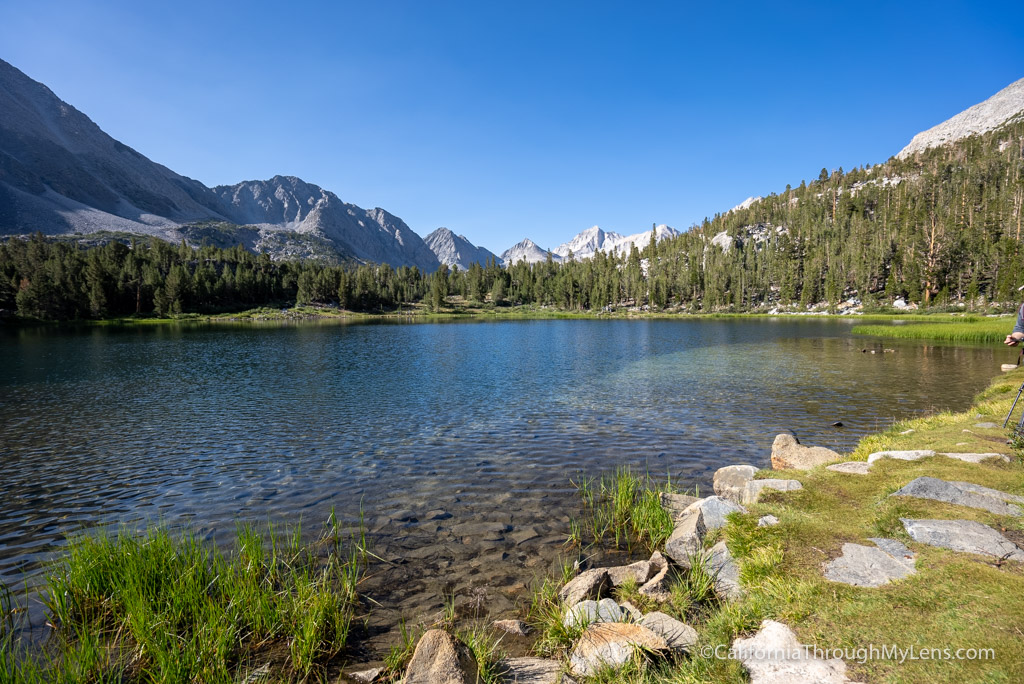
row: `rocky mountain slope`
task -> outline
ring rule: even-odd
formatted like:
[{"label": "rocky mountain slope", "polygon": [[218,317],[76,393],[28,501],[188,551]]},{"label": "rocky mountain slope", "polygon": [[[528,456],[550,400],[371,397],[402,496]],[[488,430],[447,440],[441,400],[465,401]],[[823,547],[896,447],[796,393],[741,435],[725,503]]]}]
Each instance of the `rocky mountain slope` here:
[{"label": "rocky mountain slope", "polygon": [[502,260],[485,248],[473,245],[465,236],[457,235],[447,228],[443,227],[437,229],[424,238],[424,242],[436,257],[439,262],[450,267],[456,266],[461,270],[468,270],[470,265],[474,263],[484,266],[491,258],[500,264]]},{"label": "rocky mountain slope", "polygon": [[0,59],[0,234],[22,234],[37,231],[52,234],[116,231],[152,235],[171,240],[185,238],[198,243],[200,236],[216,244],[234,240],[254,249],[267,249],[274,257],[319,257],[383,262],[435,270],[439,262],[420,237],[400,219],[380,208],[367,210],[344,202],[331,192],[291,176],[211,188],[176,173],[107,135],[89,118],[13,66]]},{"label": "rocky mountain slope", "polygon": [[910,143],[897,154],[897,158],[902,159],[929,148],[945,145],[970,136],[994,130],[1010,121],[1024,112],[1024,79],[1019,79],[986,100],[929,129],[914,136]]},{"label": "rocky mountain slope", "polygon": [[[541,248],[531,240],[527,238],[506,250],[499,256],[506,267],[522,261],[533,264],[547,260],[549,252]],[[553,261],[558,262],[562,262],[562,257],[551,253]]]}]

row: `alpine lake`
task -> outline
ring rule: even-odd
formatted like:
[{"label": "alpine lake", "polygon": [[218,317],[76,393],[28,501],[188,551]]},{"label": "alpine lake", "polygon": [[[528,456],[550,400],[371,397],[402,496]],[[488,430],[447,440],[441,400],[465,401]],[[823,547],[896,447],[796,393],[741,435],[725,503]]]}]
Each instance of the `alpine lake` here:
[{"label": "alpine lake", "polygon": [[425,621],[442,609],[447,595],[490,618],[512,616],[532,581],[553,572],[580,504],[573,482],[625,466],[680,488],[710,491],[714,470],[735,462],[767,467],[774,435],[792,430],[803,443],[850,452],[864,435],[884,429],[896,420],[942,409],[963,409],[1010,358],[1005,348],[854,337],[849,319],[738,319],[525,320],[412,323],[388,322],[227,323],[0,329],[0,580],[11,587],[30,586],[73,534],[102,527],[185,526],[220,544],[234,538],[237,522],[296,526],[315,536],[332,511],[353,536],[365,530],[375,561],[360,591],[373,600],[371,618],[361,647],[372,655],[395,641],[399,620]]}]

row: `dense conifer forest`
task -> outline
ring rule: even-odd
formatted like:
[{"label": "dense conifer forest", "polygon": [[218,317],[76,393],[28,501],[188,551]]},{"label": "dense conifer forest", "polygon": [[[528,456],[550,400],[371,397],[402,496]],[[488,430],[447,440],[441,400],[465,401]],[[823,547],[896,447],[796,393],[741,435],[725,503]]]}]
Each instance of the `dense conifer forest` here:
[{"label": "dense conifer forest", "polygon": [[444,267],[430,275],[415,268],[370,264],[329,265],[319,261],[277,262],[242,248],[176,245],[149,238],[116,239],[86,247],[73,240],[37,236],[10,238],[0,246],[0,309],[26,317],[63,320],[142,314],[214,313],[266,306],[329,305],[356,311],[381,312],[422,301],[432,310],[444,309],[448,296],[461,295],[466,301],[539,305],[574,311],[640,306],[653,309],[709,312],[834,307],[853,297],[868,307],[888,304],[899,298],[924,307],[1014,301],[1024,276],[1021,234],[1024,197],[1024,120],[1019,119],[993,132],[869,168],[822,170],[815,179],[762,199],[748,208],[716,216],[678,236],[624,255],[597,254],[593,259],[501,266],[491,263],[459,272]]}]

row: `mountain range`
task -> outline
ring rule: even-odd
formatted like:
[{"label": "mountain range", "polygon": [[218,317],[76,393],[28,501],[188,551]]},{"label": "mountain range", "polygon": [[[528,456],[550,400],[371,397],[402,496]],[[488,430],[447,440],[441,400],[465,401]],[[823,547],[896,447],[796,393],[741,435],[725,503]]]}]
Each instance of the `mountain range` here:
[{"label": "mountain range", "polygon": [[[651,230],[625,236],[593,226],[549,251],[526,238],[498,256],[443,227],[422,238],[399,218],[381,208],[366,209],[343,201],[334,193],[290,175],[211,188],[162,166],[106,134],[88,117],[7,62],[0,60],[0,235],[40,231],[46,234],[130,233],[225,246],[241,243],[251,250],[269,252],[273,258],[319,258],[331,261],[383,262],[433,271],[442,263],[462,269],[493,259],[508,266],[519,261],[589,259],[599,251],[622,254],[649,244]],[[918,135],[896,157],[901,158],[1001,126],[1024,111],[1024,82],[1023,78],[979,104]],[[658,241],[680,235],[675,229],[662,225],[653,227]],[[763,199],[753,196],[731,211],[744,210]]]}]

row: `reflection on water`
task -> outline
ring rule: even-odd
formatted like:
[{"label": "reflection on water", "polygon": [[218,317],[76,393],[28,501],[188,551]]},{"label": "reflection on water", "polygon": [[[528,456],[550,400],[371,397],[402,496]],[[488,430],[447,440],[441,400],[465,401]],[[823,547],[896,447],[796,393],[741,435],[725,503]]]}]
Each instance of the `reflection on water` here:
[{"label": "reflection on water", "polygon": [[[916,412],[965,406],[997,370],[1002,357],[996,350],[886,341],[895,353],[882,353],[881,343],[848,335],[849,322],[780,320],[636,321],[549,320],[454,324],[398,324],[96,328],[83,331],[19,330],[0,335],[0,580],[17,583],[60,544],[64,534],[91,525],[160,519],[192,524],[215,538],[233,531],[236,519],[320,523],[333,505],[346,524],[356,524],[361,506],[381,554],[405,563],[404,586],[389,589],[414,606],[440,576],[512,587],[523,566],[547,563],[563,536],[572,504],[570,477],[629,463],[682,484],[708,486],[715,468],[738,461],[766,466],[774,434],[791,429],[805,442],[850,451],[860,437]],[[468,533],[458,525],[480,520],[508,525],[506,533]]]}]

